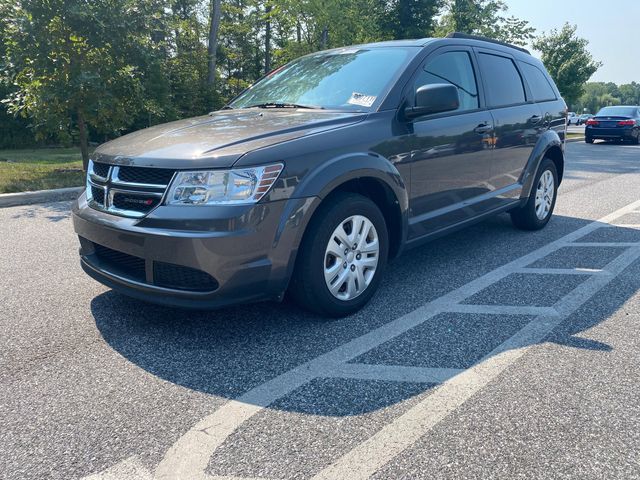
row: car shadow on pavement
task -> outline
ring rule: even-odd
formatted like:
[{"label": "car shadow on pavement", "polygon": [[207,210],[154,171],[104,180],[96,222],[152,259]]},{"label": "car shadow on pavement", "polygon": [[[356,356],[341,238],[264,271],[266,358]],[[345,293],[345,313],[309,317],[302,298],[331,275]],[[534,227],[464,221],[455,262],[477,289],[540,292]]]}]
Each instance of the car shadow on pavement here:
[{"label": "car shadow on pavement", "polygon": [[[329,320],[312,315],[287,302],[245,305],[214,311],[189,311],[148,304],[111,291],[99,295],[91,301],[91,311],[98,329],[108,345],[127,360],[161,379],[197,391],[232,399],[285,372],[392,321],[491,270],[528,253],[592,221],[567,217],[556,217],[545,232],[525,233],[512,229],[503,217],[488,221],[405,254],[390,264],[381,289],[371,303],[359,313],[345,319]],[[405,366],[425,366],[437,368],[469,368],[533,319],[515,315],[478,316],[451,313],[437,316],[364,355],[364,364],[399,364],[406,358]],[[312,395],[300,395],[274,403],[269,408],[331,416],[357,415],[389,406],[429,390],[434,384],[416,384],[396,388],[393,382],[356,380],[374,388],[362,392],[348,379],[319,379],[321,384]],[[553,343],[567,347],[567,356],[575,349],[611,352],[613,347],[583,334],[611,316],[640,289],[640,261],[636,261],[551,332],[541,343]],[[496,248],[509,249],[503,256],[490,255]],[[640,235],[640,231],[622,228],[629,236]],[[364,395],[370,399],[360,403],[356,397]],[[556,277],[579,277],[575,275],[552,275]],[[599,258],[604,265],[611,260]],[[635,275],[624,274],[631,269]]]}]

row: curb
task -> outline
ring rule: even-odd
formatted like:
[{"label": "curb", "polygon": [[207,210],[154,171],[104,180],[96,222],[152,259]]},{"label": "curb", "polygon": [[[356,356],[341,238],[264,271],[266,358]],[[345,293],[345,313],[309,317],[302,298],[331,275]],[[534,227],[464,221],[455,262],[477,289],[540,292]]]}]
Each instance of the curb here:
[{"label": "curb", "polygon": [[69,200],[75,200],[83,191],[85,187],[71,187],[66,188],[47,190],[34,191],[4,194],[0,194],[0,208],[49,202]]},{"label": "curb", "polygon": [[583,137],[577,137],[579,138],[575,138],[567,139],[566,138],[565,143],[582,142],[586,139]]}]

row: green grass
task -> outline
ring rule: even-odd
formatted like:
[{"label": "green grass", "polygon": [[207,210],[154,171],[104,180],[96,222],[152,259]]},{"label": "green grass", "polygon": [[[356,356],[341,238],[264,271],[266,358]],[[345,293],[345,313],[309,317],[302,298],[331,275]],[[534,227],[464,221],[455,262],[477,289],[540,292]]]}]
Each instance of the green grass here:
[{"label": "green grass", "polygon": [[573,132],[568,132],[566,135],[567,140],[568,139],[579,138],[584,138],[584,134],[583,133]]},{"label": "green grass", "polygon": [[81,154],[78,148],[43,148],[41,149],[9,150],[0,150],[0,193],[8,193],[70,187],[81,186],[85,183],[82,168]]}]

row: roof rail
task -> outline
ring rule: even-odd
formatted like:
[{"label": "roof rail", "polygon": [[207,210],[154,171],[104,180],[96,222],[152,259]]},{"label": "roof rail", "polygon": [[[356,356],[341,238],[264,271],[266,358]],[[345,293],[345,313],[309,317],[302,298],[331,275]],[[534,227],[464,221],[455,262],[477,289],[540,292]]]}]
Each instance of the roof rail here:
[{"label": "roof rail", "polygon": [[530,53],[527,49],[501,41],[486,37],[474,35],[458,32],[450,32],[445,38],[455,38],[476,40],[488,42],[512,48],[520,51],[530,55]]}]

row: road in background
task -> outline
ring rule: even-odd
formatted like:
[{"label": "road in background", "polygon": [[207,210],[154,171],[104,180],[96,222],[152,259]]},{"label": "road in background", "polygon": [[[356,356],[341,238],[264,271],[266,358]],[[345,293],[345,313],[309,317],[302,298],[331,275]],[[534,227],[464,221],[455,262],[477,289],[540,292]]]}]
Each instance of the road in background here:
[{"label": "road in background", "polygon": [[376,478],[551,478],[631,478],[640,476],[640,404],[638,359],[640,308],[640,261],[636,259],[640,238],[640,146],[572,143],[567,146],[567,167],[554,218],[544,231],[531,233],[514,230],[506,214],[406,253],[390,265],[379,293],[362,312],[343,320],[325,320],[286,304],[265,303],[209,312],[189,312],[144,304],[115,293],[89,279],[80,270],[67,202],[0,210],[0,240],[6,252],[0,261],[0,478],[141,478],[187,472],[188,477],[353,478],[363,472]]}]

